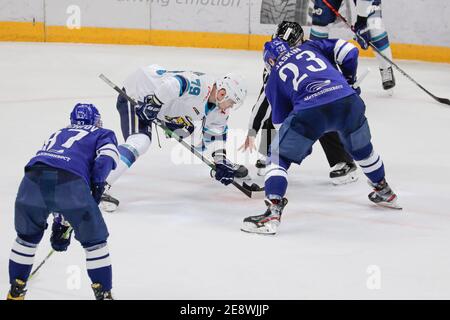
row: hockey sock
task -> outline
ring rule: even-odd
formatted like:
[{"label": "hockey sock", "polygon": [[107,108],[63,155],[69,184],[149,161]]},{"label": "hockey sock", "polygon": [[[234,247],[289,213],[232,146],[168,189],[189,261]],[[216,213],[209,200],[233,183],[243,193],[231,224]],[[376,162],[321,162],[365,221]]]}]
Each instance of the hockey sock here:
[{"label": "hockey sock", "polygon": [[131,145],[123,144],[118,146],[120,156],[120,160],[115,170],[111,171],[109,175],[106,180],[109,185],[114,184],[124,172],[134,164],[139,155],[135,149]]},{"label": "hockey sock", "polygon": [[275,195],[283,198],[286,192],[288,184],[288,179],[287,171],[291,164],[287,162],[280,158],[279,160],[279,164],[271,163],[267,166],[265,177],[265,193],[267,197]]},{"label": "hockey sock", "polygon": [[[369,17],[367,23],[370,29],[371,42],[381,53],[391,60],[392,60],[392,54],[390,46],[389,38],[381,18],[381,12],[377,10],[374,14]],[[387,61],[380,56],[381,55],[376,54],[376,56],[380,69],[386,69],[391,65]]]},{"label": "hockey sock", "polygon": [[329,35],[328,26],[313,26],[311,27],[310,36],[310,40],[319,40],[328,39],[329,37]]},{"label": "hockey sock", "polygon": [[110,173],[106,180],[109,185],[113,185],[126,170],[132,166],[139,157],[147,152],[150,146],[151,142],[150,137],[144,134],[137,133],[129,136],[124,144],[119,145],[118,149],[120,156],[120,160],[117,168]]},{"label": "hockey sock", "polygon": [[384,164],[381,158],[373,149],[372,144],[369,145],[362,149],[352,153],[353,157],[361,168],[363,172],[373,183],[377,183],[381,181],[385,176]]},{"label": "hockey sock", "polygon": [[86,256],[87,267],[87,271],[92,283],[98,283],[102,285],[103,290],[107,291],[111,290],[112,286],[112,269],[111,262],[109,254],[109,250],[106,242],[99,244],[91,247],[85,248]]},{"label": "hockey sock", "polygon": [[36,251],[37,251],[38,244],[25,241],[19,237],[17,237],[12,247],[9,263],[9,271],[10,283],[12,284],[16,278],[26,282],[31,272],[34,261]]}]

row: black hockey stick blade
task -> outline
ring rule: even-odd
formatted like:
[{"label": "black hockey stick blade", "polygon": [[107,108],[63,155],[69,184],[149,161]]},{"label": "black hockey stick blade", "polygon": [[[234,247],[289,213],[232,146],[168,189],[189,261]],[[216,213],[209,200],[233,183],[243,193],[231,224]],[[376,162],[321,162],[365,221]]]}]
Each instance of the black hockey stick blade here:
[{"label": "black hockey stick blade", "polygon": [[435,99],[439,102],[443,104],[450,105],[450,99],[445,98],[435,97]]},{"label": "black hockey stick blade", "polygon": [[241,185],[238,183],[234,181],[233,180],[232,184],[243,193],[248,197],[251,198],[252,196],[252,190],[250,188],[246,188],[245,185],[245,181],[243,185]]},{"label": "black hockey stick blade", "polygon": [[256,183],[252,183],[252,185],[247,184],[244,180],[243,185],[243,187],[247,189],[252,191],[253,192],[261,192],[265,190],[265,188],[260,186],[257,184]]}]

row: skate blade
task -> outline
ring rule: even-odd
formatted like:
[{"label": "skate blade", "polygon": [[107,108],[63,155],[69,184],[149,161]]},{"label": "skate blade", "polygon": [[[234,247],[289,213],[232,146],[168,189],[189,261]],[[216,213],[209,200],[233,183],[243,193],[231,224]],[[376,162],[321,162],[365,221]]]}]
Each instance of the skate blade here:
[{"label": "skate blade", "polygon": [[105,201],[101,201],[99,206],[101,210],[110,213],[114,213],[117,209],[118,207],[119,206],[114,203]]},{"label": "skate blade", "polygon": [[265,227],[255,228],[254,225],[244,223],[240,230],[244,232],[249,233],[264,235],[275,235],[277,231],[277,228],[269,227]]},{"label": "skate blade", "polygon": [[387,94],[389,97],[393,97],[394,93],[394,90],[392,89],[389,89],[385,90]]},{"label": "skate blade", "polygon": [[382,202],[378,203],[374,203],[378,206],[387,208],[392,209],[400,210],[404,209],[397,204],[398,203],[386,202]]},{"label": "skate blade", "polygon": [[358,177],[356,173],[357,172],[353,172],[346,175],[347,176],[340,177],[330,178],[333,185],[343,185],[358,181]]}]

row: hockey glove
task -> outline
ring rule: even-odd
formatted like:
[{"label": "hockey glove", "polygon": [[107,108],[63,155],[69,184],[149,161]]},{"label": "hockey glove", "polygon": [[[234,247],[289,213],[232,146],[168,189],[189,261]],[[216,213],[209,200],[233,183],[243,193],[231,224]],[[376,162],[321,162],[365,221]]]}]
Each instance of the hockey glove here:
[{"label": "hockey glove", "polygon": [[346,76],[344,75],[348,84],[353,88],[358,95],[362,94],[361,93],[361,88],[359,86],[355,87],[354,85],[357,79],[356,80],[356,75],[352,75]]},{"label": "hockey glove", "polygon": [[227,185],[233,182],[235,174],[235,171],[233,163],[226,159],[226,155],[224,150],[220,150],[213,153],[213,157],[215,165],[215,170],[211,170],[211,176],[214,172],[214,178],[218,181],[225,185]]},{"label": "hockey glove", "polygon": [[367,18],[365,17],[357,16],[357,20],[354,27],[354,31],[355,31],[357,35],[355,39],[359,44],[363,50],[367,50],[369,46],[369,43],[371,39],[370,32],[370,30],[367,24]]},{"label": "hockey glove", "polygon": [[50,239],[51,245],[54,250],[58,252],[62,252],[67,250],[68,246],[70,245],[71,237],[73,230],[68,223],[64,222],[60,215],[56,215],[52,227],[52,231]]},{"label": "hockey glove", "polygon": [[99,204],[101,200],[101,197],[105,190],[106,184],[106,182],[93,182],[91,185],[91,189],[92,195],[96,203]]},{"label": "hockey glove", "polygon": [[139,118],[143,121],[147,123],[151,123],[154,119],[155,120],[162,106],[162,102],[154,95],[149,95],[144,98],[144,102],[139,102],[139,106],[136,107],[136,113]]},{"label": "hockey glove", "polygon": [[215,164],[216,166],[214,178],[218,181],[225,185],[232,183],[234,179],[235,171],[233,168],[233,164],[227,160],[226,160],[222,162],[216,162]]}]

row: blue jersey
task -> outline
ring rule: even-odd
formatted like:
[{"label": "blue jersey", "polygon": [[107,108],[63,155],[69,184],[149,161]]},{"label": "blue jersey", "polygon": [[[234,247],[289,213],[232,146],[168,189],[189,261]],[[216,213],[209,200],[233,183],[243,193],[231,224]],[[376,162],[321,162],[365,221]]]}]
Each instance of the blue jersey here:
[{"label": "blue jersey", "polygon": [[307,41],[300,45],[293,48],[285,54],[279,57],[275,65],[271,70],[265,90],[267,98],[272,108],[273,124],[280,124],[291,112],[321,106],[356,93],[355,91],[347,82],[353,83],[356,77],[358,49],[352,44],[340,39]]},{"label": "blue jersey", "polygon": [[[29,167],[38,162],[46,164],[50,166],[68,171],[82,177],[89,186],[93,180],[94,181],[105,179],[111,168],[114,170],[118,162],[119,153],[117,149],[117,140],[113,131],[106,129],[90,125],[71,125],[68,127],[60,130],[52,134],[49,139],[45,142],[42,148],[29,162],[25,167]],[[100,169],[95,166],[96,160],[105,159],[110,163],[108,172],[95,172],[106,166],[98,166]],[[103,176],[99,179],[95,179],[97,176]]]}]

